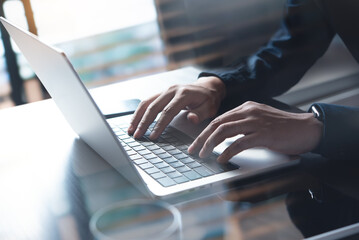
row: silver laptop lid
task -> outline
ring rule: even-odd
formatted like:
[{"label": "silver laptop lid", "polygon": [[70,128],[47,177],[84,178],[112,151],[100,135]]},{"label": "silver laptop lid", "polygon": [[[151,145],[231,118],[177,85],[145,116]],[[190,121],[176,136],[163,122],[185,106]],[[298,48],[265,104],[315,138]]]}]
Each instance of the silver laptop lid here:
[{"label": "silver laptop lid", "polygon": [[149,195],[149,191],[134,166],[130,161],[127,155],[97,106],[64,53],[60,50],[49,46],[41,41],[34,35],[17,27],[0,16],[0,20],[23,54],[41,81],[72,128],[80,137],[84,141],[134,185],[145,194]]}]

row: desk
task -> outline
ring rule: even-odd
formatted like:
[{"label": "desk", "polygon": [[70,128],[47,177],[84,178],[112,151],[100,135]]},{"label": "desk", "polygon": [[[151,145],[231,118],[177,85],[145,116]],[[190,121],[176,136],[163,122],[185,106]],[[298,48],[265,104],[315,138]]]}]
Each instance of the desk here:
[{"label": "desk", "polygon": [[[0,111],[0,189],[1,193],[0,204],[0,239],[92,239],[88,225],[91,215],[100,208],[114,202],[143,197],[140,193],[125,180],[101,158],[79,139],[64,119],[52,100],[38,102]],[[309,161],[310,167],[305,165],[225,185],[230,190],[221,192],[205,192],[195,191],[173,201],[182,214],[183,228],[183,239],[303,239],[302,232],[307,233],[305,223],[322,220],[318,217],[313,220],[310,216],[318,203],[309,198],[307,188],[322,189],[322,181],[314,174],[323,170],[320,157],[318,161]],[[110,112],[116,108],[116,103],[122,99],[135,98],[145,98],[174,84],[184,84],[193,81],[199,72],[194,67],[119,83],[91,90],[91,94],[104,112]],[[358,212],[351,217],[347,213],[359,210],[356,196],[346,197],[348,192],[354,192],[350,187],[342,192],[335,189],[326,192],[338,197],[317,212],[323,211],[340,202],[340,211],[329,211],[325,217],[327,221],[335,220],[332,225],[326,224],[315,233],[316,229],[308,234],[315,234],[357,221]],[[343,222],[339,222],[336,214],[347,216]]]}]

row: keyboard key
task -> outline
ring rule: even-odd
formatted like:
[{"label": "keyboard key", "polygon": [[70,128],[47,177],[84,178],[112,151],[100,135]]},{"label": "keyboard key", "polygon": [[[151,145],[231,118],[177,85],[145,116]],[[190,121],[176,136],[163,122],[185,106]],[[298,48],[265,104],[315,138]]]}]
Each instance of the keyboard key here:
[{"label": "keyboard key", "polygon": [[116,126],[118,127],[125,130],[126,131],[127,131],[128,125],[129,124],[125,124],[123,123]]},{"label": "keyboard key", "polygon": [[140,164],[139,166],[140,168],[145,169],[153,167],[153,165],[151,163],[147,162],[148,163]]},{"label": "keyboard key", "polygon": [[180,159],[186,158],[189,156],[185,155],[187,154],[182,153],[174,155],[175,158]]},{"label": "keyboard key", "polygon": [[187,182],[190,180],[184,176],[179,176],[181,177],[173,178],[173,179],[176,183],[180,184],[181,183]]},{"label": "keyboard key", "polygon": [[184,166],[185,166],[182,162],[178,161],[176,162],[169,163],[172,167],[177,168]]},{"label": "keyboard key", "polygon": [[221,167],[219,163],[212,161],[208,162],[204,162],[201,164],[207,167],[207,168],[211,170],[215,173],[220,173],[225,171],[221,168]]},{"label": "keyboard key", "polygon": [[165,149],[163,150],[169,151],[177,148],[173,147],[175,146],[169,145],[167,145],[161,148]]},{"label": "keyboard key", "polygon": [[143,157],[138,154],[133,154],[135,155],[131,155],[128,157],[132,160],[135,160],[140,159]]},{"label": "keyboard key", "polygon": [[185,172],[182,174],[185,176],[189,179],[191,180],[195,180],[201,178],[201,175],[200,175],[194,171],[192,169],[191,171]]},{"label": "keyboard key", "polygon": [[133,147],[131,148],[138,146],[140,146],[140,143],[139,143],[135,141],[136,142],[132,142],[127,145],[131,147]]},{"label": "keyboard key", "polygon": [[179,161],[175,158],[171,156],[172,157],[164,158],[163,160],[168,163],[176,162]]},{"label": "keyboard key", "polygon": [[184,166],[176,168],[178,172],[179,171],[181,173],[183,173],[192,170],[190,168],[186,166]]},{"label": "keyboard key", "polygon": [[176,178],[184,175],[182,175],[182,174],[177,171],[173,172],[171,172],[167,174],[170,178]]},{"label": "keyboard key", "polygon": [[166,167],[162,168],[161,167],[161,171],[167,174],[171,172],[175,172],[177,170],[169,166]]},{"label": "keyboard key", "polygon": [[164,178],[157,179],[157,180],[161,185],[165,187],[169,187],[177,184],[176,183],[176,182],[168,177],[164,177]]},{"label": "keyboard key", "polygon": [[182,151],[187,151],[187,150],[189,146],[187,145],[178,145],[177,148],[178,149]]},{"label": "keyboard key", "polygon": [[192,162],[187,164],[186,165],[191,168],[199,167],[202,165],[195,161]]},{"label": "keyboard key", "polygon": [[153,153],[157,155],[161,154],[166,153],[163,149],[159,148],[151,151],[153,152]]},{"label": "keyboard key", "polygon": [[146,147],[148,148],[148,149],[152,151],[160,149],[160,147],[156,145],[150,145]]},{"label": "keyboard key", "polygon": [[167,139],[172,138],[172,135],[171,135],[166,132],[164,134],[163,132],[161,136],[163,139]]},{"label": "keyboard key", "polygon": [[159,154],[158,153],[158,157],[162,158],[163,159],[170,157],[172,156],[166,152],[165,153]]},{"label": "keyboard key", "polygon": [[214,174],[212,171],[202,166],[192,169],[194,170],[202,176],[204,177],[209,176]]},{"label": "keyboard key", "polygon": [[173,150],[168,150],[168,154],[169,153],[172,155],[183,153],[179,150],[177,149],[171,149]]},{"label": "keyboard key", "polygon": [[151,153],[149,154],[143,155],[143,157],[149,160],[150,159],[158,157],[157,156]]},{"label": "keyboard key", "polygon": [[189,157],[184,158],[180,159],[181,162],[185,164],[187,164],[195,162],[193,158]]},{"label": "keyboard key", "polygon": [[151,167],[153,168],[149,168],[145,169],[145,173],[146,171],[149,175],[150,174],[156,173],[161,171],[157,168],[155,167]]},{"label": "keyboard key", "polygon": [[165,174],[161,172],[156,172],[158,173],[149,174],[155,179],[159,179],[167,176]]},{"label": "keyboard key", "polygon": [[133,150],[128,146],[127,145],[123,147],[125,148],[124,149],[127,151]]},{"label": "keyboard key", "polygon": [[137,154],[134,150],[130,149],[132,150],[127,151],[127,153],[129,156]]},{"label": "keyboard key", "polygon": [[162,142],[158,142],[157,145],[164,149],[166,148],[164,147],[171,146],[169,143]]},{"label": "keyboard key", "polygon": [[132,138],[130,136],[122,131],[117,131],[116,134],[121,140]]},{"label": "keyboard key", "polygon": [[147,160],[153,164],[163,162],[163,160],[157,157],[155,158],[149,159]]},{"label": "keyboard key", "polygon": [[141,144],[144,146],[148,147],[156,144],[152,143],[154,142],[149,141],[145,140],[147,141],[141,141]]},{"label": "keyboard key", "polygon": [[[194,160],[195,160],[199,163],[202,163],[207,161],[208,162],[210,161],[207,159],[203,159],[197,156],[193,156]],[[214,160],[213,162],[215,162]]]},{"label": "keyboard key", "polygon": [[183,145],[183,142],[178,140],[177,138],[176,140],[170,143],[170,144],[174,146],[178,149],[178,145],[179,146]]},{"label": "keyboard key", "polygon": [[121,140],[127,144],[133,142],[134,142],[136,141],[132,138],[129,138]]},{"label": "keyboard key", "polygon": [[145,150],[138,151],[139,154],[142,155],[150,154],[151,152],[149,150],[145,149]]},{"label": "keyboard key", "polygon": [[154,164],[157,168],[161,169],[162,168],[170,166],[165,162],[161,162],[159,163]]},{"label": "keyboard key", "polygon": [[146,130],[145,134],[144,135],[144,136],[148,136],[152,133],[151,132],[150,130]]},{"label": "keyboard key", "polygon": [[138,159],[133,161],[133,162],[138,165],[146,163],[148,163],[148,161],[142,158]]},{"label": "keyboard key", "polygon": [[147,149],[143,146],[139,145],[132,148],[134,149],[132,150],[139,151]]}]

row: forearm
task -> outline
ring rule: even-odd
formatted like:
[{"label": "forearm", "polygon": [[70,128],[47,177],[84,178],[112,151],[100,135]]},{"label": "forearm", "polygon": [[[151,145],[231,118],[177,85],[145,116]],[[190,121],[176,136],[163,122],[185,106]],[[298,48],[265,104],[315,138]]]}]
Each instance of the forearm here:
[{"label": "forearm", "polygon": [[200,77],[216,76],[224,82],[227,92],[226,97],[247,96],[254,95],[264,97],[271,97],[279,95],[283,93],[298,82],[309,68],[313,65],[318,58],[322,56],[328,47],[334,35],[334,31],[330,27],[313,1],[300,1],[296,4],[288,4],[286,8],[286,14],[279,29],[268,43],[251,56],[245,59],[239,59],[229,67],[204,72],[200,74]]}]

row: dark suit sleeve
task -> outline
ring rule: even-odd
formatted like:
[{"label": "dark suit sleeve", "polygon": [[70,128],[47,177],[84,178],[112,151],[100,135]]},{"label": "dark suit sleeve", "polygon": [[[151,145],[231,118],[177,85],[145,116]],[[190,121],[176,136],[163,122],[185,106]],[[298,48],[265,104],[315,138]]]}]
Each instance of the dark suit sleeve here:
[{"label": "dark suit sleeve", "polygon": [[322,115],[323,123],[323,133],[321,141],[318,147],[312,152],[318,153],[330,159],[351,160],[358,160],[359,158],[359,108],[353,107],[335,105],[319,103],[314,104]]},{"label": "dark suit sleeve", "polygon": [[235,98],[253,95],[263,97],[271,97],[279,95],[286,91],[300,80],[304,74],[327,49],[335,33],[328,24],[320,8],[315,4],[313,0],[288,0],[285,9],[285,15],[282,21],[280,28],[271,39],[270,42],[258,50],[255,54],[244,60],[240,59],[231,66],[218,70],[202,72],[199,76],[217,76],[225,83],[227,91],[227,98]]}]

